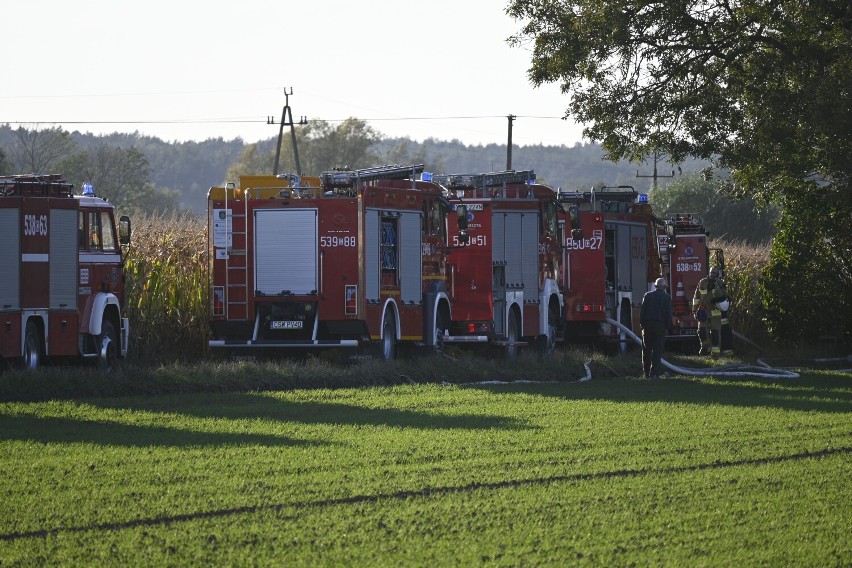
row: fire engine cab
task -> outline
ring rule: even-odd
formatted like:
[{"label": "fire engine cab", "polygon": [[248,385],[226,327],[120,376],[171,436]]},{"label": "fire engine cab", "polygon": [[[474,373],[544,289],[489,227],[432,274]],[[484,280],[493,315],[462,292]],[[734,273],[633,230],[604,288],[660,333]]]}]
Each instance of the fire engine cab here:
[{"label": "fire engine cab", "polygon": [[567,341],[596,343],[608,347],[617,346],[625,350],[628,344],[626,333],[608,320],[615,321],[639,335],[639,313],[643,297],[659,274],[659,265],[655,244],[656,237],[654,219],[647,196],[638,194],[630,185],[595,189],[584,192],[559,192],[559,200],[563,207],[560,220],[565,238],[562,280],[565,294],[565,332]]},{"label": "fire engine cab", "polygon": [[448,203],[438,185],[417,179],[423,165],[382,167],[324,173],[318,178],[284,174],[277,176],[241,176],[239,188],[229,186],[211,189],[208,195],[209,223],[212,349],[242,352],[339,347],[376,346],[380,357],[393,360],[401,342],[436,348],[451,313],[445,281]]},{"label": "fire engine cab", "polygon": [[130,220],[125,216],[121,217],[120,234],[116,231],[113,206],[107,201],[95,196],[91,183],[84,184],[84,195],[74,195],[73,185],[62,180],[61,175],[18,175],[0,177],[0,236],[5,245],[0,252],[0,354],[5,361],[35,370],[45,360],[98,360],[104,368],[111,368],[116,358],[127,355],[129,326],[124,316],[125,286],[120,244],[128,244],[130,237]]},{"label": "fire engine cab", "polygon": [[448,190],[458,222],[448,222],[451,248],[448,257],[448,283],[453,307],[451,324],[443,340],[447,343],[488,343],[504,346],[507,355],[514,356],[519,348],[535,340],[544,351],[552,350],[559,334],[562,296],[557,280],[560,253],[558,237],[556,193],[548,186],[536,184],[534,171],[510,171],[432,177]]},{"label": "fire engine cab", "polygon": [[691,350],[698,350],[697,332],[698,326],[692,312],[692,298],[700,280],[707,275],[712,265],[724,270],[724,257],[722,249],[708,247],[709,236],[699,215],[695,213],[677,213],[662,219],[657,219],[657,229],[656,242],[660,260],[660,271],[670,284],[673,307],[674,326],[667,338],[668,341],[682,342],[690,346]]}]

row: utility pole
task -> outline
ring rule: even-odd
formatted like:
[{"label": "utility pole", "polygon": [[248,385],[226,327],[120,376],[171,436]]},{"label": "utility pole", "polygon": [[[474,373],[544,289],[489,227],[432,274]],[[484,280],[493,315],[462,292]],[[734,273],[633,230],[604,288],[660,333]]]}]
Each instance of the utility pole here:
[{"label": "utility pole", "polygon": [[653,178],[652,185],[652,190],[657,190],[657,178],[670,178],[674,177],[674,170],[671,170],[671,174],[669,175],[658,174],[657,165],[659,155],[656,150],[653,155],[653,175],[640,175],[638,169],[636,176],[638,178]]},{"label": "utility pole", "polygon": [[[296,140],[295,125],[289,103],[289,96],[293,94],[293,90],[290,86],[289,94],[286,88],[284,89],[285,99],[285,105],[282,111],[282,116],[279,125],[280,125],[277,146],[273,175],[277,175],[278,171],[283,131],[284,126],[290,126],[291,137],[293,148],[296,167],[296,174],[301,176],[301,169]],[[302,115],[298,124],[303,125],[307,124],[307,118]],[[275,124],[273,116],[268,116],[267,124]]]},{"label": "utility pole", "polygon": [[507,155],[507,159],[506,170],[512,170],[512,135],[513,121],[517,118],[516,115],[509,114],[511,115],[507,115],[508,123],[508,132]]}]

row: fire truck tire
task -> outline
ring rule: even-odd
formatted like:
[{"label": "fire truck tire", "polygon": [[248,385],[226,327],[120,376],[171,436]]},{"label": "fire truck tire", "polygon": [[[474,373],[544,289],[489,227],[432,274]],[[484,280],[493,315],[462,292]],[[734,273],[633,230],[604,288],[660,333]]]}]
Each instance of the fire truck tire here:
[{"label": "fire truck tire", "polygon": [[380,355],[383,360],[390,361],[396,359],[396,325],[392,309],[388,309],[385,313],[382,328],[380,348]]},{"label": "fire truck tire", "polygon": [[99,350],[98,364],[101,369],[108,372],[113,369],[117,358],[118,349],[117,338],[114,326],[110,320],[104,319],[102,325],[102,333],[98,336],[97,343]]},{"label": "fire truck tire", "polygon": [[39,368],[41,362],[42,346],[41,334],[38,328],[34,322],[28,321],[26,325],[23,354],[21,359],[21,366],[24,370],[33,371]]},{"label": "fire truck tire", "polygon": [[434,334],[433,341],[430,351],[435,354],[442,354],[444,347],[444,336],[446,329],[447,331],[446,317],[440,310],[436,315],[434,326]]},{"label": "fire truck tire", "polygon": [[506,334],[506,338],[507,344],[505,350],[506,357],[512,359],[518,356],[518,343],[520,339],[520,327],[517,314],[518,313],[513,310],[509,312]]}]

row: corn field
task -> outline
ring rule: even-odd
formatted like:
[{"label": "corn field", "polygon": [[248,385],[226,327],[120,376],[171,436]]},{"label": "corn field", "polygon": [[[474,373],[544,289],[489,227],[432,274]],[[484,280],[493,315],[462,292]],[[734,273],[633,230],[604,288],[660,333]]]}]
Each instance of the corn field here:
[{"label": "corn field", "polygon": [[[197,360],[207,355],[209,290],[207,282],[208,257],[205,218],[194,214],[173,212],[134,216],[133,239],[126,258],[125,267],[128,295],[127,310],[131,328],[130,355],[133,360],[150,363]],[[727,287],[733,306],[730,313],[733,329],[758,344],[764,344],[769,340],[762,320],[763,308],[760,300],[759,285],[762,271],[769,259],[769,245],[757,246],[716,241],[711,246],[725,249]]]},{"label": "corn field", "polygon": [[732,306],[729,314],[732,329],[759,345],[768,345],[769,339],[763,319],[764,309],[761,301],[760,282],[763,271],[769,261],[771,244],[755,245],[732,242],[717,241],[710,244],[711,248],[723,248],[725,256],[725,267],[724,276],[728,294]]},{"label": "corn field", "polygon": [[130,356],[135,360],[155,363],[159,362],[196,359],[206,354],[208,334],[207,242],[205,219],[195,214],[174,212],[134,216],[132,241],[125,262],[127,290],[127,311],[130,322]]}]

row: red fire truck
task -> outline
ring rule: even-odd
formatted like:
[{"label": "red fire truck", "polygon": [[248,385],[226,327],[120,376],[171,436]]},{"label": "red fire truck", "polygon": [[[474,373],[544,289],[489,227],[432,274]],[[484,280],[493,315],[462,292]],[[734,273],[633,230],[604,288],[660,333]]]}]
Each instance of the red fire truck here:
[{"label": "red fire truck", "polygon": [[445,283],[448,203],[440,186],[415,179],[423,170],[422,164],[327,172],[315,179],[291,174],[241,177],[239,189],[232,186],[213,188],[208,193],[212,339],[210,348],[240,353],[274,350],[377,346],[381,358],[394,359],[400,342],[437,348],[451,310]]},{"label": "red fire truck", "polygon": [[639,311],[643,297],[659,274],[659,262],[655,246],[656,238],[654,217],[646,195],[640,195],[630,186],[596,188],[586,192],[560,192],[559,199],[564,208],[560,217],[565,237],[562,280],[565,297],[565,334],[567,342],[588,342],[625,349],[629,343],[626,333],[608,320],[615,321],[639,335]]},{"label": "red fire truck", "polygon": [[448,189],[459,222],[448,222],[451,248],[448,257],[448,278],[452,307],[452,320],[444,338],[445,343],[489,343],[504,346],[509,357],[515,355],[519,346],[535,341],[546,351],[553,349],[559,330],[562,296],[556,277],[559,270],[559,253],[556,193],[549,187],[535,183],[534,171],[505,171],[482,174],[437,176],[433,178]]},{"label": "red fire truck", "polygon": [[677,213],[657,221],[657,247],[659,255],[661,273],[669,282],[673,303],[674,326],[671,334],[667,337],[668,341],[681,342],[691,350],[698,350],[697,333],[697,323],[692,313],[692,299],[699,281],[708,274],[710,266],[716,266],[724,271],[724,255],[722,249],[708,247],[709,236],[698,214],[692,213]]},{"label": "red fire truck", "polygon": [[119,234],[114,221],[114,207],[107,201],[95,196],[91,184],[84,184],[84,195],[74,195],[73,185],[64,181],[60,175],[17,175],[0,177],[0,234],[5,245],[0,252],[0,319],[0,354],[4,360],[31,370],[39,367],[43,360],[98,360],[104,368],[111,368],[116,358],[127,355],[129,324],[124,316],[125,290],[120,244],[130,243],[130,219],[122,215]]}]

